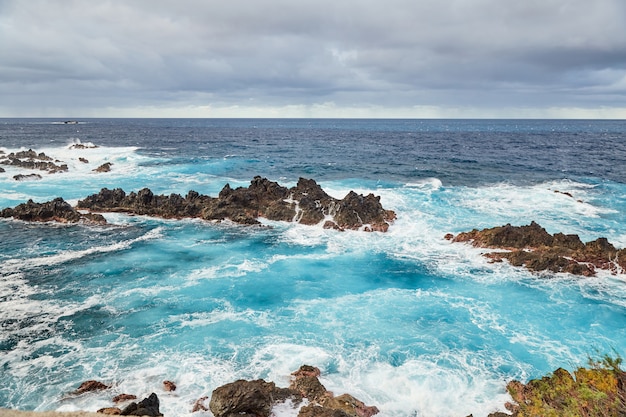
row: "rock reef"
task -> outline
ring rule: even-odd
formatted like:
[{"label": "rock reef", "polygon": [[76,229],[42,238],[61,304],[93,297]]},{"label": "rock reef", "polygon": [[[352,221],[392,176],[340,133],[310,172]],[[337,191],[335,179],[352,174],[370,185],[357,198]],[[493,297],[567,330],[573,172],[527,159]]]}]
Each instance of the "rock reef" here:
[{"label": "rock reef", "polygon": [[300,178],[296,186],[289,189],[265,178],[257,176],[251,182],[249,187],[240,187],[233,189],[227,183],[216,198],[189,191],[185,197],[178,194],[162,195],[154,195],[150,189],[145,188],[137,192],[127,193],[119,188],[112,190],[105,188],[98,193],[79,201],[77,208],[98,212],[120,212],[169,218],[199,218],[219,221],[227,219],[240,224],[259,224],[258,217],[279,221],[296,222],[308,225],[323,223],[325,228],[377,231],[385,232],[396,217],[393,211],[384,209],[380,202],[380,197],[371,194],[364,196],[351,191],[341,200],[329,196],[314,180]]},{"label": "rock reef", "polygon": [[[321,384],[318,378],[320,374],[319,369],[308,365],[303,365],[300,369],[292,374],[293,378],[288,388],[278,388],[274,383],[261,380],[248,381],[240,380],[218,387],[213,391],[209,405],[209,409],[215,417],[253,416],[262,417],[270,417],[273,405],[290,400],[295,404],[300,404],[304,399],[308,399],[308,404],[301,407],[297,417],[370,417],[380,412],[376,406],[368,406],[347,393],[336,397]],[[197,410],[194,406],[194,411],[206,410],[206,408],[201,408]]]},{"label": "rock reef", "polygon": [[542,227],[533,221],[530,225],[522,226],[513,226],[509,224],[497,227],[461,233],[456,236],[447,235],[446,238],[456,242],[469,242],[474,246],[483,248],[500,249],[504,251],[486,253],[485,256],[497,262],[507,259],[513,266],[523,266],[532,271],[548,271],[557,273],[561,272],[584,276],[594,276],[597,269],[607,270],[615,274],[620,274],[626,272],[626,250],[622,249],[618,250],[605,238],[600,238],[583,244],[578,235],[558,233],[551,235]]},{"label": "rock reef", "polygon": [[43,203],[36,203],[30,200],[13,208],[6,208],[0,211],[0,218],[7,218],[11,217],[22,221],[39,222],[47,222],[52,221],[64,223],[104,224],[107,222],[101,214],[88,213],[84,214],[77,211],[68,203],[61,198],[57,198],[51,201]]},{"label": "rock reef", "polygon": [[13,152],[7,155],[3,155],[3,159],[0,160],[0,164],[14,166],[27,169],[33,169],[45,171],[49,173],[66,172],[68,168],[67,164],[57,165],[55,162],[59,163],[61,161],[53,161],[53,159],[42,152],[38,153],[31,149],[27,151]]}]

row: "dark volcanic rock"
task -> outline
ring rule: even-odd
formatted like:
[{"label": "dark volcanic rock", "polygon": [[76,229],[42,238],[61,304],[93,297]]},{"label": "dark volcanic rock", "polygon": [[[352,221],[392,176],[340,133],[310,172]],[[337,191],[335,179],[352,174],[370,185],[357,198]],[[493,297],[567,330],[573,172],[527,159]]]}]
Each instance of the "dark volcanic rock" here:
[{"label": "dark volcanic rock", "polygon": [[47,171],[50,173],[63,172],[68,170],[68,166],[66,164],[58,165],[52,162],[52,158],[42,153],[37,153],[31,149],[27,151],[22,151],[6,155],[6,159],[3,159],[1,164],[15,166],[27,169],[34,169]]},{"label": "dark volcanic rock", "polygon": [[249,381],[239,380],[222,386],[213,391],[209,405],[211,411],[215,417],[242,416],[252,416],[269,417],[273,403],[273,393],[276,389],[275,383],[262,380]]},{"label": "dark volcanic rock", "polygon": [[386,231],[395,217],[395,213],[382,207],[379,197],[372,195],[364,196],[351,192],[342,200],[335,199],[324,192],[315,181],[300,178],[296,187],[289,189],[265,178],[255,177],[249,187],[240,187],[233,189],[227,183],[216,198],[206,196],[190,190],[185,198],[178,194],[164,195],[155,195],[147,188],[127,194],[121,189],[109,190],[105,188],[99,193],[88,197],[78,202],[78,207],[96,211],[118,211],[169,218],[197,217],[207,220],[222,220],[226,219],[243,224],[259,224],[257,218],[261,217],[277,221],[294,221],[306,224],[317,224],[324,221],[324,227],[329,228],[374,231]]},{"label": "dark volcanic rock", "polygon": [[610,271],[614,273],[623,273],[626,268],[626,251],[617,249],[603,237],[591,242],[583,243],[577,235],[567,235],[560,233],[552,235],[533,221],[530,225],[517,227],[509,224],[502,226],[479,231],[475,229],[469,232],[461,233],[453,238],[453,242],[471,242],[474,246],[495,249],[505,249],[507,252],[492,252],[484,255],[497,262],[507,259],[513,266],[524,266],[530,270],[537,271],[565,272],[577,275],[590,276],[594,275],[596,268]]},{"label": "dark volcanic rock", "polygon": [[111,387],[99,381],[93,380],[89,380],[82,383],[77,390],[73,391],[72,394],[77,395],[84,394],[82,393],[108,389]]},{"label": "dark volcanic rock", "polygon": [[110,172],[112,164],[113,163],[107,162],[92,170],[92,171],[100,173],[103,173]]},{"label": "dark volcanic rock", "polygon": [[152,393],[150,396],[137,403],[134,402],[122,410],[121,415],[146,416],[155,417],[159,417],[164,416],[159,412],[160,403],[158,398],[156,394]]},{"label": "dark volcanic rock", "polygon": [[70,204],[66,202],[61,198],[57,198],[49,202],[43,203],[36,203],[31,200],[14,208],[5,208],[0,213],[0,217],[6,218],[11,217],[19,220],[44,222],[55,221],[65,223],[75,223],[79,222],[99,224],[105,224],[106,220],[100,214],[82,214],[72,208]]},{"label": "dark volcanic rock", "polygon": [[18,174],[13,176],[13,179],[17,181],[34,180],[38,180],[42,179],[41,175],[37,174]]},{"label": "dark volcanic rock", "polygon": [[[265,417],[270,415],[273,407],[276,403],[290,399],[298,403],[304,398],[309,399],[309,405],[302,407],[298,415],[300,417],[371,417],[380,411],[375,407],[367,405],[348,394],[344,394],[336,397],[330,392],[318,381],[319,369],[305,365],[293,373],[294,379],[291,383],[289,388],[276,388],[274,383],[261,380],[251,381],[239,380],[215,389],[210,402],[210,410],[216,417],[257,416]],[[194,407],[194,411],[204,409],[202,397]]]}]

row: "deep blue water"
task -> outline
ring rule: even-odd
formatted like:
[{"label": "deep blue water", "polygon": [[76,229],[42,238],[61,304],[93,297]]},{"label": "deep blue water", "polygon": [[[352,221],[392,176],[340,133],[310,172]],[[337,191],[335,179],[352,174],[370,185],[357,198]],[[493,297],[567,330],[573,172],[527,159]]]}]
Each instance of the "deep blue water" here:
[{"label": "deep blue water", "polygon": [[[0,407],[28,409],[95,409],[110,405],[111,392],[72,398],[65,396],[87,378],[116,384],[114,390],[144,396],[157,391],[166,416],[188,415],[195,400],[222,384],[241,378],[266,378],[286,387],[290,373],[305,362],[322,368],[324,385],[337,394],[348,392],[381,410],[381,416],[480,416],[499,409],[509,400],[504,388],[507,380],[536,378],[560,366],[570,369],[585,364],[588,357],[626,350],[626,281],[622,275],[601,274],[588,280],[565,275],[538,275],[503,264],[489,264],[478,249],[445,241],[443,235],[478,228],[537,221],[550,232],[578,233],[584,241],[604,236],[619,247],[626,247],[626,121],[496,120],[87,119],[75,126],[48,119],[0,119],[0,149],[6,152],[31,148],[69,164],[69,173],[44,175],[40,181],[15,182],[12,175],[29,172],[6,166],[0,177],[0,208],[59,196],[74,202],[105,187],[185,194],[189,189],[216,196],[224,185],[245,186],[257,174],[291,187],[301,176],[315,179],[332,195],[341,198],[351,190],[380,195],[382,204],[399,215],[388,233],[338,232],[317,227],[272,222],[268,228],[108,214],[109,227],[30,224],[9,220],[0,220]],[[179,387],[175,395],[162,391],[161,381],[174,380]],[[113,163],[110,173],[96,174],[91,170],[104,162]],[[99,145],[94,149],[68,149],[77,141]]]}]

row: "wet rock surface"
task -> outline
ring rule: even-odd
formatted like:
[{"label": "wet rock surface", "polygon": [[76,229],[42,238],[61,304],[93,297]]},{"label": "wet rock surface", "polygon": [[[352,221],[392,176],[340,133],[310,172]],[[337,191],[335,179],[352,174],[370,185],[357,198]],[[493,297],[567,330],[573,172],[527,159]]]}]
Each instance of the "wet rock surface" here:
[{"label": "wet rock surface", "polygon": [[196,217],[204,219],[221,221],[227,219],[240,224],[259,224],[258,218],[262,217],[270,220],[294,222],[310,225],[325,221],[325,227],[332,227],[341,230],[347,229],[373,231],[386,231],[395,218],[395,212],[383,208],[378,197],[371,194],[367,196],[359,195],[351,191],[344,199],[339,200],[330,196],[313,180],[301,178],[296,186],[289,189],[265,178],[255,177],[251,182],[249,187],[240,187],[233,189],[227,183],[217,197],[209,197],[190,190],[184,198],[180,194],[154,195],[150,189],[145,188],[137,192],[126,193],[123,189],[105,189],[78,202],[78,207],[95,211],[127,212],[135,214],[174,218]]},{"label": "wet rock surface", "polygon": [[617,250],[606,238],[599,238],[591,242],[583,243],[577,235],[558,233],[552,235],[534,221],[530,225],[522,226],[513,226],[509,224],[503,226],[480,230],[475,229],[469,232],[461,233],[456,236],[447,235],[446,238],[456,242],[468,242],[474,246],[483,248],[500,249],[504,251],[486,253],[485,256],[497,263],[505,259],[515,266],[523,266],[532,271],[544,271],[569,273],[584,276],[594,276],[597,269],[607,270],[615,274],[623,274],[626,269],[626,249]]},{"label": "wet rock surface", "polygon": [[370,417],[380,412],[375,406],[368,406],[347,393],[336,397],[322,385],[318,379],[320,374],[319,369],[304,364],[300,369],[292,374],[293,378],[289,388],[277,388],[274,383],[261,380],[250,381],[240,380],[221,386],[213,391],[209,407],[215,417],[253,416],[266,417],[270,416],[274,405],[289,399],[296,404],[300,404],[305,398],[309,403],[301,407],[298,416],[303,417]]},{"label": "wet rock surface", "polygon": [[61,198],[57,198],[51,201],[43,203],[36,203],[30,200],[13,208],[6,208],[0,211],[0,217],[5,218],[11,217],[22,221],[41,222],[45,222],[54,221],[64,223],[106,224],[106,221],[102,215],[91,213],[83,214],[74,209],[72,206]]}]

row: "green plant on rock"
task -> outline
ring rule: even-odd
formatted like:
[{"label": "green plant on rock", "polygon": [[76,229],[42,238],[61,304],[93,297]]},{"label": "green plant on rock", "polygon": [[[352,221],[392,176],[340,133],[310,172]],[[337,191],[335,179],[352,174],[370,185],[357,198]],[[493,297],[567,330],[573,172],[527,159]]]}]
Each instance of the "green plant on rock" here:
[{"label": "green plant on rock", "polygon": [[599,360],[590,360],[588,368],[579,368],[572,374],[565,370],[560,368],[550,375],[540,379],[532,380],[525,385],[515,381],[507,386],[511,395],[517,402],[519,406],[514,416],[522,417],[626,417],[626,374],[620,367],[622,360],[619,355],[614,358],[607,355]]}]

